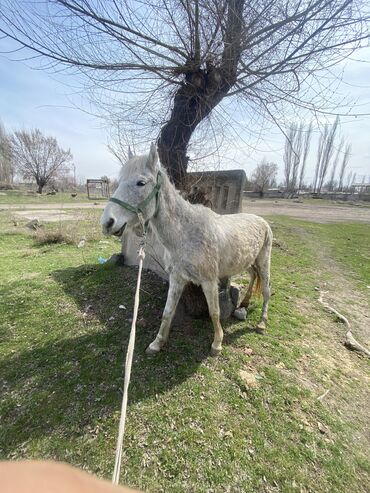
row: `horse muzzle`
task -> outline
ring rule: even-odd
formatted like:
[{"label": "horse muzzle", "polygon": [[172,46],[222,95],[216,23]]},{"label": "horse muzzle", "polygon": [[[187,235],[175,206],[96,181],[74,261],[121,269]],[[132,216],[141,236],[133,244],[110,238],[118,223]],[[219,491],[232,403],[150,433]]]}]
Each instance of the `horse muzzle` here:
[{"label": "horse muzzle", "polygon": [[103,222],[102,223],[102,228],[103,234],[108,235],[115,235],[113,236],[121,237],[126,227],[127,223],[126,221],[118,230],[117,228],[115,219],[111,217],[107,221]]},{"label": "horse muzzle", "polygon": [[112,232],[113,235],[119,237],[121,237],[122,236],[127,224],[128,223],[124,223],[124,224],[118,231]]}]

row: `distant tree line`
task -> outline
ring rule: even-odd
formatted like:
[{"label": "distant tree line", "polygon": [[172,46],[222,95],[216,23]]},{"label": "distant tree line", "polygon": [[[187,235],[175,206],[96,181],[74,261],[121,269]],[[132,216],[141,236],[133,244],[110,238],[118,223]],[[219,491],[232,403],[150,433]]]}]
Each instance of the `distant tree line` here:
[{"label": "distant tree line", "polygon": [[[293,122],[288,129],[286,135],[283,158],[283,174],[284,178],[282,186],[287,194],[295,194],[299,191],[306,190],[319,194],[324,190],[334,192],[350,191],[356,181],[356,174],[348,168],[351,152],[351,144],[345,142],[344,138],[338,139],[339,116],[333,124],[324,126],[320,134],[317,146],[313,180],[309,185],[305,180],[307,159],[309,154],[313,129],[312,122],[307,125]],[[248,187],[261,195],[270,188],[276,186],[276,180],[278,165],[274,163],[270,163],[264,158],[257,166],[251,175]],[[365,175],[362,182],[365,183]]]},{"label": "distant tree line", "polygon": [[[351,145],[345,142],[343,138],[338,141],[338,134],[339,118],[338,116],[332,125],[326,124],[320,134],[317,148],[316,159],[313,182],[309,188],[315,193],[320,194],[323,189],[330,191],[343,191],[350,188],[355,181],[356,175],[352,171],[348,171],[348,165],[351,152]],[[284,186],[287,192],[296,192],[305,188],[304,179],[307,156],[309,151],[312,132],[312,122],[307,126],[301,123],[300,125],[293,123],[290,127],[286,137],[284,157]]]},{"label": "distant tree line", "polygon": [[33,129],[29,131],[21,130],[10,133],[6,131],[4,126],[0,122],[0,183],[4,186],[8,186],[12,184],[16,175],[28,180],[36,182],[37,187],[37,191],[41,194],[45,186],[51,184],[62,177],[68,180],[70,168],[73,157],[70,150],[65,150],[60,147],[54,137],[46,136],[38,129]]}]

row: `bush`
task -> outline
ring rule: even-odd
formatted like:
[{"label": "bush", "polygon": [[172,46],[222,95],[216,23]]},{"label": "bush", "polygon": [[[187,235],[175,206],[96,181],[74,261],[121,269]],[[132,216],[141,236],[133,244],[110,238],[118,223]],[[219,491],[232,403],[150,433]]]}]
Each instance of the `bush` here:
[{"label": "bush", "polygon": [[37,245],[61,244],[74,244],[75,241],[72,235],[65,231],[61,228],[57,230],[48,230],[41,228],[36,231],[35,237],[35,241]]},{"label": "bush", "polygon": [[14,186],[13,185],[9,183],[3,182],[0,181],[0,190],[14,190]]}]

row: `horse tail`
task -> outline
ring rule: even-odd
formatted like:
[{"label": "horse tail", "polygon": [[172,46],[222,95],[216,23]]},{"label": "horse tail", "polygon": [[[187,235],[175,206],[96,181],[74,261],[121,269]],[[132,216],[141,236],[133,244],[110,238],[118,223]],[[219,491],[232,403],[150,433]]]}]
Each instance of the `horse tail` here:
[{"label": "horse tail", "polygon": [[[256,279],[254,288],[254,292],[255,296],[261,296],[262,294],[262,278],[260,274],[259,266],[257,261],[253,266],[254,271],[256,275]],[[272,234],[271,228],[267,225],[267,229],[266,233],[265,240],[260,253],[264,250],[267,251],[269,259],[269,263],[270,263],[272,244],[273,235]]]},{"label": "horse tail", "polygon": [[262,280],[260,275],[258,269],[255,269],[256,277],[256,281],[254,287],[254,295],[257,296],[257,297],[262,295]]}]

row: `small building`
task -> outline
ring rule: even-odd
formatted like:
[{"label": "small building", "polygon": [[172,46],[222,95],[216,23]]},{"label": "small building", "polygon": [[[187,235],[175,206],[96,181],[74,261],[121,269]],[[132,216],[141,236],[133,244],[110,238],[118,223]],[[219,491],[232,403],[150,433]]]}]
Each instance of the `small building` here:
[{"label": "small building", "polygon": [[108,199],[110,197],[109,186],[109,179],[87,179],[86,185],[87,189],[88,198],[92,200],[104,199]]}]

